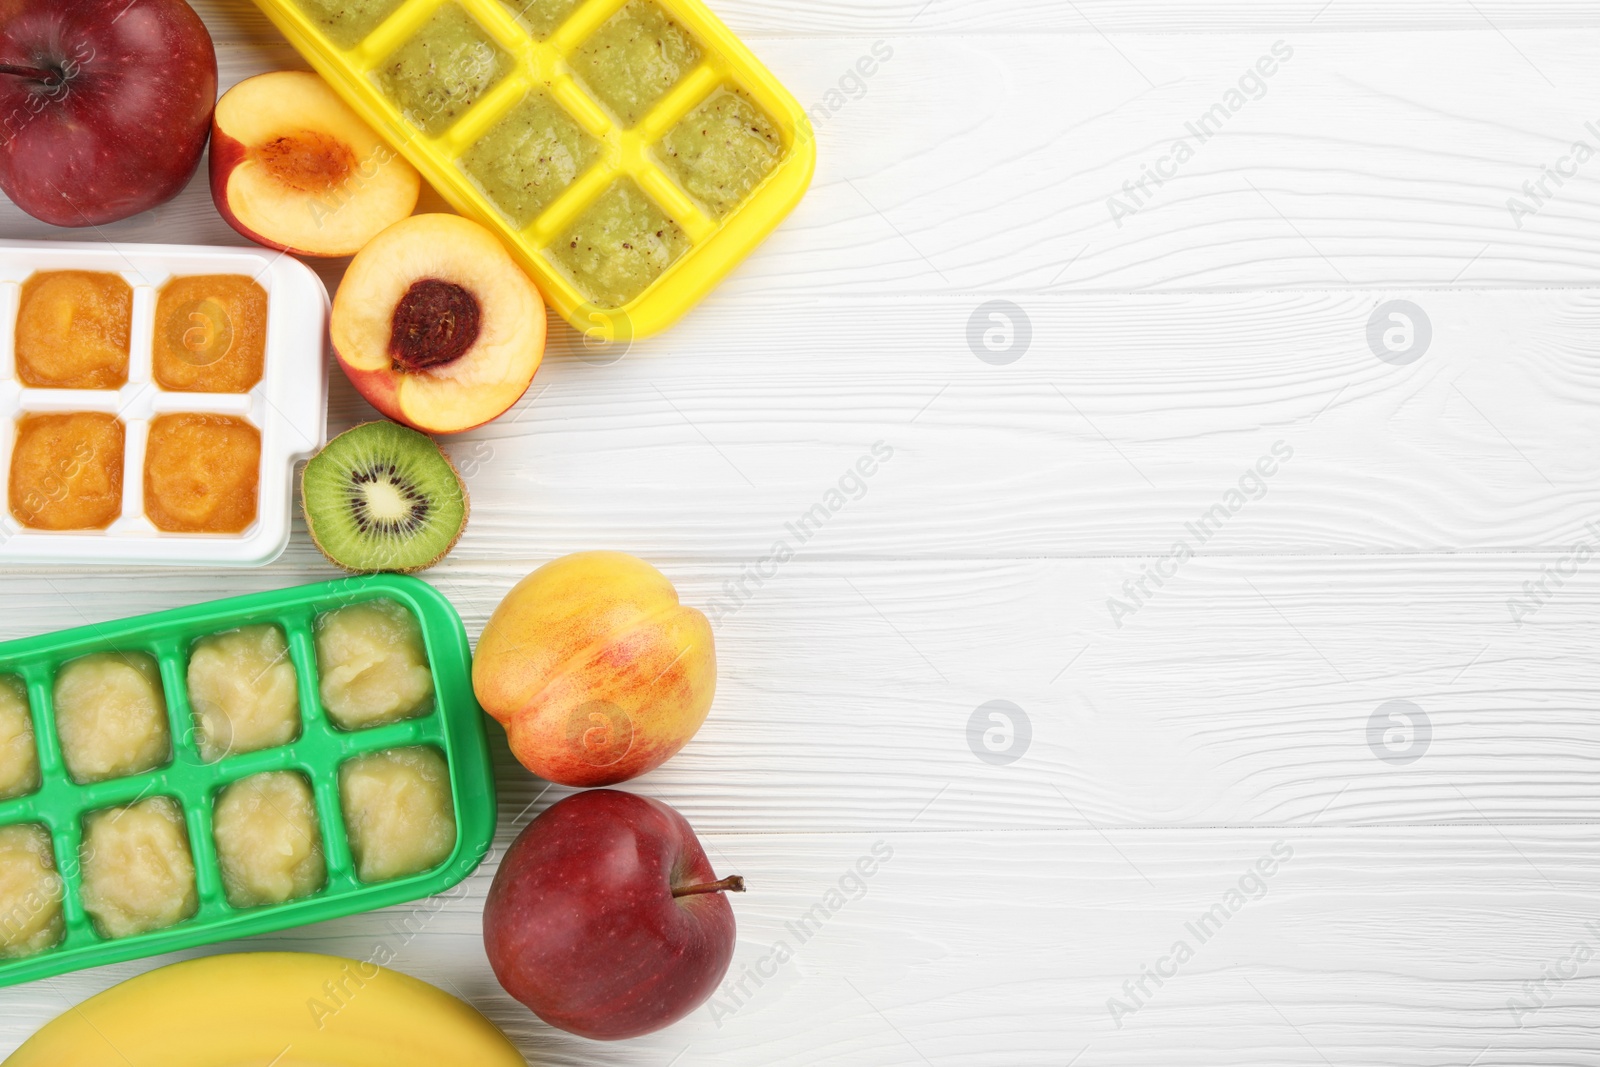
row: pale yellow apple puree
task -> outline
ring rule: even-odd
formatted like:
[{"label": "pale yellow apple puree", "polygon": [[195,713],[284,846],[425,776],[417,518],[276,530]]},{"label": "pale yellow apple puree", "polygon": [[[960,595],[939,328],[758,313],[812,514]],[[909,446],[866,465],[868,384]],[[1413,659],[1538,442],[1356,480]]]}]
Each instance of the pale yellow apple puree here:
[{"label": "pale yellow apple puree", "polygon": [[14,676],[0,676],[0,800],[30,794],[40,786],[40,770],[26,688],[21,679]]},{"label": "pale yellow apple puree", "polygon": [[445,861],[454,849],[457,831],[446,762],[437,750],[425,746],[387,750],[349,760],[340,769],[341,804],[358,875],[363,882],[381,882],[428,870]]},{"label": "pale yellow apple puree", "polygon": [[325,864],[312,790],[302,774],[285,771],[259,773],[229,785],[220,795],[214,811],[214,837],[227,900],[236,908],[281,903],[309,895],[324,886]]},{"label": "pale yellow apple puree", "polygon": [[57,871],[49,834],[45,827],[37,824],[16,824],[0,828],[0,958],[14,959],[35,954],[53,946],[61,940],[64,930],[62,911],[63,882]]},{"label": "pale yellow apple puree", "polygon": [[195,872],[182,811],[173,799],[159,795],[128,806],[103,809],[86,816],[80,856],[83,906],[102,934],[115,939],[171,926],[193,915],[197,907]]},{"label": "pale yellow apple puree", "polygon": [[65,763],[72,778],[79,783],[95,782],[148,771],[166,762],[172,748],[158,666],[152,657],[143,653],[101,653],[74,660],[61,669],[54,686],[55,720]]},{"label": "pale yellow apple puree", "polygon": [[274,625],[259,625],[208,637],[196,643],[189,659],[187,679],[199,747],[204,761],[213,762],[229,756],[287,744],[299,735],[300,723],[297,679],[282,628]]},{"label": "pale yellow apple puree", "polygon": [[431,708],[435,687],[419,622],[407,608],[391,600],[381,599],[357,603],[320,616],[315,629],[322,704],[333,724],[349,731],[420,716]]}]

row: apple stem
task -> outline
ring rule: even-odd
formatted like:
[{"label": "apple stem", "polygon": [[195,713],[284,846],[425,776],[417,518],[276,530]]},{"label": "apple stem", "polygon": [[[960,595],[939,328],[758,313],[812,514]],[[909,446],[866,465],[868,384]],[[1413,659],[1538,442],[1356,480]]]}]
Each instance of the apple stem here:
[{"label": "apple stem", "polygon": [[12,75],[42,82],[49,82],[59,77],[55,72],[43,69],[17,66],[6,64],[0,64],[0,74]]},{"label": "apple stem", "polygon": [[737,892],[744,892],[746,888],[744,880],[741,876],[734,875],[724,878],[716,882],[695,885],[673,889],[672,896],[676,898],[693,895],[726,891]]}]

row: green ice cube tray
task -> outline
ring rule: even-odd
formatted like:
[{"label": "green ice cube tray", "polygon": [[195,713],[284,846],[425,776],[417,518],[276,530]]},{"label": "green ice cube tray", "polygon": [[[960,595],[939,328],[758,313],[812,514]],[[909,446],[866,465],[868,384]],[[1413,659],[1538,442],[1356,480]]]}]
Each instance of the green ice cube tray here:
[{"label": "green ice cube tray", "polygon": [[[483,716],[470,684],[470,646],[460,617],[446,599],[423,581],[399,575],[356,577],[236,598],[0,644],[0,675],[21,676],[29,696],[42,785],[30,794],[0,803],[0,826],[31,822],[48,828],[64,890],[64,938],[54,947],[27,958],[0,961],[0,987],[90,967],[331,919],[436,894],[458,883],[475,870],[492,846],[497,808]],[[84,817],[93,811],[162,794],[182,807],[196,873],[198,912],[173,927],[111,940],[98,933],[82,904],[78,858]],[[458,830],[455,850],[445,862],[428,871],[382,883],[364,884],[356,876],[340,803],[337,768],[352,756],[404,746],[433,746],[446,756]],[[159,663],[172,741],[170,762],[155,771],[90,784],[76,784],[66,771],[55,726],[52,693],[56,672],[69,661],[96,652],[147,652]],[[318,615],[353,603],[389,598],[410,609],[420,622],[436,688],[434,708],[420,718],[346,732],[332,725],[320,703],[313,625]],[[271,770],[298,771],[311,783],[328,876],[320,892],[282,904],[235,909],[226,899],[212,835],[212,811],[220,789],[241,778]],[[269,623],[282,626],[297,673],[302,733],[288,745],[201,762],[186,684],[189,651],[196,640],[241,627]]]}]

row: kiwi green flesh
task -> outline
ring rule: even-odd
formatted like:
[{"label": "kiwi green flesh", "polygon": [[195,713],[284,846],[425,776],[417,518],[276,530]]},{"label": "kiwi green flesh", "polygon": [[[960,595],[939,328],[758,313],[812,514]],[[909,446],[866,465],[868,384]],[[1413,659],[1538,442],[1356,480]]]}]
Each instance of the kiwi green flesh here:
[{"label": "kiwi green flesh", "polygon": [[466,526],[469,508],[467,492],[454,466],[431,437],[388,421],[363,424],[337,437],[307,464],[302,481],[302,495],[308,527],[315,544],[332,563],[355,572],[415,572],[435,565],[452,549]]}]

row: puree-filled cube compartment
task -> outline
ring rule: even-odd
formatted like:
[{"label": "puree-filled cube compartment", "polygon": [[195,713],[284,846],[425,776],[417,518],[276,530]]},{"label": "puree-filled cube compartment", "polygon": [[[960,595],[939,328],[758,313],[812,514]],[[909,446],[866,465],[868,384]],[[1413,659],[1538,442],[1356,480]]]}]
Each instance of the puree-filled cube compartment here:
[{"label": "puree-filled cube compartment", "polygon": [[226,786],[218,796],[213,815],[213,835],[226,898],[233,907],[244,908],[283,903],[317,893],[326,883],[326,868],[313,791],[303,775],[289,771],[267,771],[250,776]]},{"label": "puree-filled cube compartment", "polygon": [[263,380],[265,367],[268,295],[260,283],[246,275],[217,274],[174,277],[161,287],[157,297],[152,351],[153,379],[162,389],[173,392],[235,394],[248,392]]},{"label": "puree-filled cube compartment", "polygon": [[173,414],[159,416],[150,423],[144,470],[144,500],[146,516],[158,530],[177,533],[238,534],[257,521],[262,449],[261,432],[246,420],[235,416],[204,414]]},{"label": "puree-filled cube compartment", "polygon": [[117,273],[69,270],[36,272],[23,283],[15,331],[16,376],[25,387],[47,389],[106,390],[119,388],[128,382],[130,365],[133,287]]},{"label": "puree-filled cube compartment", "polygon": [[171,738],[159,668],[153,656],[137,652],[110,652],[87,655],[67,663],[56,676],[53,698],[56,730],[67,771],[76,783],[93,783],[145,772],[166,764],[171,756]]},{"label": "puree-filled cube compartment", "polygon": [[200,639],[191,650],[187,671],[187,685],[198,747],[205,762],[216,762],[226,757],[286,745],[300,736],[301,724],[297,675],[282,627],[264,623]]},{"label": "puree-filled cube compartment", "polygon": [[584,41],[570,58],[572,68],[586,88],[607,107],[624,127],[635,127],[680,80],[698,64],[704,52],[689,30],[651,0],[631,0]]},{"label": "puree-filled cube compartment", "polygon": [[435,137],[449,129],[513,67],[511,58],[459,4],[451,2],[440,7],[411,38],[385,59],[373,75],[380,87],[414,126]]},{"label": "puree-filled cube compartment", "polygon": [[0,675],[0,801],[26,795],[38,789],[41,783],[39,760],[35,742],[29,699],[24,682],[14,675]]},{"label": "puree-filled cube compartment", "polygon": [[374,30],[386,18],[401,6],[404,0],[292,0],[328,38],[341,48],[353,47]]},{"label": "puree-filled cube compartment", "polygon": [[518,229],[531,225],[601,154],[602,143],[586,132],[547,92],[534,90],[477,140],[460,159],[459,164],[489,200]]},{"label": "puree-filled cube compartment", "polygon": [[737,90],[719,89],[670,130],[658,147],[666,170],[714,217],[723,218],[736,209],[777,166],[783,154],[782,138],[776,124],[745,94]]},{"label": "puree-filled cube compartment", "polygon": [[500,0],[501,4],[537,39],[542,40],[551,36],[586,0]]},{"label": "puree-filled cube compartment", "polygon": [[360,881],[371,883],[397,879],[432,869],[449,857],[457,841],[457,825],[446,760],[431,746],[389,749],[353,758],[339,769],[341,807],[351,851]]},{"label": "puree-filled cube compartment", "polygon": [[8,504],[13,518],[25,528],[47,531],[104,530],[122,515],[126,428],[117,415],[99,412],[24,414],[17,422],[8,477]]},{"label": "puree-filled cube compartment", "polygon": [[684,230],[652,201],[632,178],[621,178],[581,214],[572,228],[552,245],[549,254],[570,276],[574,284],[597,308],[619,308],[641,294],[692,246]]},{"label": "puree-filled cube compartment", "polygon": [[375,599],[345,606],[321,615],[316,622],[316,644],[320,700],[331,722],[342,730],[360,730],[416,717],[432,711],[435,688],[420,623],[408,608],[390,599]]},{"label": "puree-filled cube compartment", "polygon": [[81,899],[85,910],[102,936],[115,939],[167,928],[193,916],[198,908],[195,867],[190,850],[185,818],[179,804],[169,796],[156,796],[134,803],[94,811],[85,817],[80,855]]},{"label": "puree-filled cube compartment", "polygon": [[15,824],[0,827],[0,959],[17,959],[37,954],[55,946],[62,940],[65,928],[62,913],[63,881],[57,871],[49,832],[44,826],[36,824]]}]

